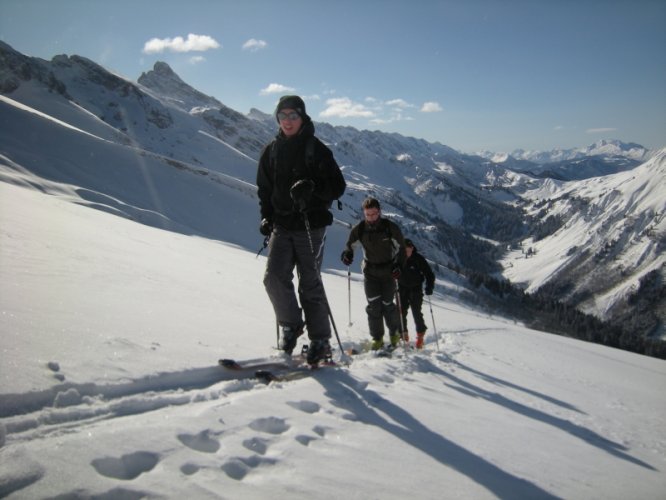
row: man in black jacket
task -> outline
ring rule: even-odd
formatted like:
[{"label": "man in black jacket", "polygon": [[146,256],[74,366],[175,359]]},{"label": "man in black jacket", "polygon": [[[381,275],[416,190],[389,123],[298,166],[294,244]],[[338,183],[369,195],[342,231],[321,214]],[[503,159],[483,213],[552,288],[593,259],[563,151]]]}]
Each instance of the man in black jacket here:
[{"label": "man in black jacket", "polygon": [[417,333],[416,346],[419,349],[423,348],[425,332],[427,328],[421,309],[423,301],[423,284],[425,280],[425,294],[429,296],[433,293],[435,278],[433,271],[424,257],[418,253],[416,247],[410,239],[405,239],[406,260],[399,278],[399,291],[402,319],[402,324],[405,329],[403,333],[403,338],[408,341],[407,322],[407,313],[410,306]]},{"label": "man in black jacket", "polygon": [[[258,166],[257,182],[261,216],[260,233],[270,238],[264,285],[282,330],[281,348],[290,355],[306,325],[310,342],[307,359],[308,363],[315,364],[330,355],[330,337],[329,308],[320,274],[325,238],[326,227],[332,223],[333,218],[329,209],[332,202],[343,194],[346,187],[344,179],[330,149],[314,136],[314,126],[306,111],[304,101],[298,96],[283,96],[279,101],[275,113],[280,129],[274,140],[263,149]],[[295,266],[299,279],[297,300],[293,282]]]}]

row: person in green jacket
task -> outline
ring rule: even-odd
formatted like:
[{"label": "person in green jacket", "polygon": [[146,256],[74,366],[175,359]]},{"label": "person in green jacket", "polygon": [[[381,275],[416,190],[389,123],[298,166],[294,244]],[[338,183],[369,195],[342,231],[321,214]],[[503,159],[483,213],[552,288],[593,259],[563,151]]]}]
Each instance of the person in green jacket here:
[{"label": "person in green jacket", "polygon": [[351,229],[345,248],[341,256],[342,262],[348,266],[353,262],[354,254],[353,246],[359,242],[365,255],[361,266],[364,277],[364,288],[367,301],[366,309],[373,351],[384,347],[385,324],[388,330],[390,342],[389,349],[394,349],[399,342],[401,329],[399,312],[394,302],[397,283],[406,256],[404,237],[398,225],[392,221],[381,216],[380,202],[374,198],[366,198],[362,205],[364,219]]}]

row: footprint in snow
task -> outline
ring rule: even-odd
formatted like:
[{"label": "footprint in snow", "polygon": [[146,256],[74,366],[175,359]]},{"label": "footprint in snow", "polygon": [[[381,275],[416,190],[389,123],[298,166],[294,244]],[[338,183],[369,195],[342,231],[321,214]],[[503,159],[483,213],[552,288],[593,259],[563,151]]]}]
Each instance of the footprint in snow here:
[{"label": "footprint in snow", "polygon": [[220,444],[218,440],[210,437],[210,430],[204,430],[197,434],[179,434],[177,437],[184,445],[196,451],[207,453],[215,453],[220,449]]},{"label": "footprint in snow", "polygon": [[254,469],[263,465],[271,465],[276,464],[277,460],[264,458],[255,455],[247,458],[239,457],[234,457],[232,458],[221,466],[222,470],[231,478],[237,480],[241,480],[250,472]]},{"label": "footprint in snow", "polygon": [[148,452],[136,452],[130,454],[124,455],[119,458],[113,457],[107,457],[95,459],[90,463],[99,474],[107,477],[124,480],[133,480],[143,473],[151,470],[157,465],[159,458],[157,454]]},{"label": "footprint in snow", "polygon": [[267,452],[269,442],[265,439],[254,437],[254,438],[243,440],[243,446],[247,449],[256,453],[263,455]]},{"label": "footprint in snow", "polygon": [[321,437],[325,437],[327,431],[331,429],[330,428],[318,425],[317,425],[311,430]]},{"label": "footprint in snow", "polygon": [[186,463],[182,465],[180,469],[182,473],[189,476],[194,474],[198,472],[201,468],[197,465],[192,463]]},{"label": "footprint in snow", "polygon": [[138,491],[122,488],[114,488],[110,490],[102,493],[94,493],[90,491],[82,489],[77,489],[71,492],[54,497],[52,498],[73,499],[111,499],[134,500],[139,500],[149,498],[149,494],[143,491]]},{"label": "footprint in snow", "polygon": [[20,448],[4,448],[0,454],[0,497],[4,498],[12,493],[23,489],[42,479],[46,473],[46,469],[29,455],[25,449]]},{"label": "footprint in snow", "polygon": [[289,430],[290,426],[286,424],[284,419],[282,419],[275,417],[268,417],[266,418],[260,418],[253,421],[249,424],[250,428],[256,431],[261,432],[272,434],[281,434]]},{"label": "footprint in snow", "polygon": [[316,413],[320,411],[321,407],[318,403],[310,401],[301,401],[299,402],[288,402],[287,404],[292,407],[296,409],[300,410],[306,413],[312,414]]},{"label": "footprint in snow", "polygon": [[60,367],[59,363],[54,361],[51,361],[47,363],[47,367],[52,373],[53,371],[53,377],[59,381],[64,383],[65,378],[64,374],[60,373]]},{"label": "footprint in snow", "polygon": [[314,437],[305,435],[299,435],[294,439],[299,443],[304,446],[309,446],[310,442],[314,441],[318,439]]}]

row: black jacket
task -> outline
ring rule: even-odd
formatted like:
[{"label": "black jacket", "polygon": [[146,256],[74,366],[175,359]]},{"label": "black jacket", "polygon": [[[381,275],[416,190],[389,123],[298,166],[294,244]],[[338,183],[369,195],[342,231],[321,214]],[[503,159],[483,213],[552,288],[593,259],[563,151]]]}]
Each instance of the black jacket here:
[{"label": "black jacket", "polygon": [[[333,218],[329,209],[333,200],[342,196],[346,187],[346,183],[330,149],[314,136],[314,124],[309,120],[305,120],[299,133],[295,137],[287,138],[280,131],[273,141],[264,148],[260,157],[257,174],[257,183],[261,217],[287,229],[305,229],[304,217],[295,205],[290,195],[290,189],[299,179],[310,179],[315,183],[314,191],[305,211],[311,228],[320,228],[331,224]],[[314,165],[308,166],[306,159],[306,145],[308,140],[314,140]]]},{"label": "black jacket", "polygon": [[424,279],[426,283],[426,290],[433,290],[434,286],[435,278],[434,274],[430,266],[424,257],[414,248],[411,256],[407,258],[404,264],[398,281],[400,287],[410,288],[415,287],[422,287]]}]

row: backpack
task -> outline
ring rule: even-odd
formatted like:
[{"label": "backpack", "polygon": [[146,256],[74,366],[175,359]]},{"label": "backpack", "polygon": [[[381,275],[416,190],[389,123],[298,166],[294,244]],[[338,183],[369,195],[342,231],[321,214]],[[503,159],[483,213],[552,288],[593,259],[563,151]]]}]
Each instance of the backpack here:
[{"label": "backpack", "polygon": [[[315,168],[315,143],[314,136],[308,136],[305,148],[305,158],[306,168],[311,171]],[[272,143],[270,150],[270,156],[269,158],[271,167],[274,173],[277,171],[276,168],[277,154],[275,146],[275,143]],[[338,199],[334,201],[336,201],[338,210],[342,210],[342,202]]]},{"label": "backpack", "polygon": [[[359,223],[358,234],[358,241],[362,243],[362,237],[364,233],[366,224],[365,220],[363,220]],[[391,240],[392,236],[390,228],[390,224],[386,223],[384,219],[380,219],[379,223],[383,225],[387,236]]]}]

